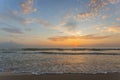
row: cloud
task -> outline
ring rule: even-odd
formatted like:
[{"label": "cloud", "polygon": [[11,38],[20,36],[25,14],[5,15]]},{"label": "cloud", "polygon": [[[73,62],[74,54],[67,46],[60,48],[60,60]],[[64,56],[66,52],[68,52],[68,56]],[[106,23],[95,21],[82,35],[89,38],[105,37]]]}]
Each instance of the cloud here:
[{"label": "cloud", "polygon": [[86,13],[80,13],[76,16],[82,19],[90,17],[92,15],[88,12]]},{"label": "cloud", "polygon": [[[47,27],[51,29],[56,30],[63,33],[71,35],[78,35],[82,34],[82,31],[77,28],[79,27],[78,24],[79,24],[78,20],[81,19],[79,20],[84,20],[88,19],[92,17],[94,17],[98,14],[100,10],[105,9],[105,7],[109,4],[115,4],[119,2],[115,0],[90,0],[90,1],[87,6],[88,8],[89,9],[85,10],[85,12],[78,13],[77,15],[68,15],[66,20],[63,19],[61,22],[56,25],[53,24],[43,19],[31,18],[27,17],[29,18],[24,18],[20,17],[17,15],[15,15],[19,13],[15,11],[13,11],[13,14],[16,14],[13,16],[14,20],[15,20],[21,23],[27,25],[32,24],[36,23],[34,24],[39,24],[45,27]],[[27,14],[35,11],[32,10],[36,8],[33,7],[34,1],[35,0],[25,0],[25,2],[21,3],[21,9],[23,14]],[[102,16],[103,19],[105,19],[109,16]],[[12,19],[12,16],[11,17]]]},{"label": "cloud", "polygon": [[88,5],[90,12],[96,13],[100,13],[98,12],[102,9],[106,9],[104,8],[108,5],[108,1],[106,0],[90,0],[90,3],[89,1]]},{"label": "cloud", "polygon": [[73,18],[77,20],[75,21],[80,21],[91,20],[92,18],[92,20],[97,18],[98,16],[102,16],[102,19],[106,19],[111,16],[106,15],[108,16],[104,15],[105,13],[105,11],[110,10],[109,6],[107,6],[112,4],[113,5],[119,3],[120,3],[120,0],[89,0],[87,4],[86,2],[86,7],[88,7],[84,9],[86,10],[75,15],[68,15],[68,18]]},{"label": "cloud", "polygon": [[66,34],[71,35],[80,35],[81,33],[81,31],[77,29],[78,27],[78,23],[72,19],[68,19],[70,20],[63,20],[58,24],[55,26],[54,25],[54,29]]},{"label": "cloud", "polygon": [[90,12],[100,12],[98,11],[106,9],[106,7],[110,4],[116,4],[120,2],[120,0],[90,0],[90,3],[89,1],[88,5]]},{"label": "cloud", "polygon": [[97,36],[92,34],[92,35],[79,36],[60,36],[48,38],[49,40],[54,41],[58,41],[69,40],[73,39],[71,40],[79,39],[77,40],[82,39],[104,39],[109,37],[111,36]]},{"label": "cloud", "polygon": [[73,19],[65,19],[61,20],[58,24],[55,25],[48,21],[43,19],[37,18],[23,18],[19,20],[18,18],[18,20],[19,22],[25,25],[35,24],[39,24],[43,26],[43,27],[47,27],[49,29],[55,30],[66,34],[73,35],[80,35],[81,33],[81,31],[77,29],[78,27],[78,23]]},{"label": "cloud", "polygon": [[90,12],[82,12],[84,13],[80,13],[74,16],[75,19],[78,20],[84,20],[88,19],[93,16]]},{"label": "cloud", "polygon": [[105,15],[101,17],[103,18],[101,19],[107,19],[109,17]]},{"label": "cloud", "polygon": [[8,24],[4,23],[0,23],[2,27],[2,24],[4,26],[8,26],[0,29],[2,30],[9,33],[10,33],[23,34],[22,30],[21,29]]},{"label": "cloud", "polygon": [[31,24],[35,22],[35,19],[31,19],[33,18],[29,19],[31,18],[26,18],[23,20],[23,24],[27,25]]},{"label": "cloud", "polygon": [[114,33],[120,33],[120,26],[114,26],[107,28],[106,31]]},{"label": "cloud", "polygon": [[23,14],[27,14],[32,12],[36,12],[37,10],[37,9],[33,7],[34,1],[35,0],[25,0],[25,2],[23,2],[20,4],[21,10]]},{"label": "cloud", "polygon": [[51,27],[53,25],[51,23],[45,20],[41,19],[36,19],[36,22],[44,26]]},{"label": "cloud", "polygon": [[8,15],[2,14],[0,12],[0,18],[1,20],[5,20],[9,18]]},{"label": "cloud", "polygon": [[110,2],[108,3],[115,4],[116,4],[120,2],[120,0],[107,0]]},{"label": "cloud", "polygon": [[1,20],[6,22],[7,24],[7,21],[12,21],[12,20],[21,24],[24,24],[25,18],[19,16],[14,14],[8,13],[10,14],[0,14],[0,18]]},{"label": "cloud", "polygon": [[97,25],[99,26],[95,26],[94,28],[99,31],[104,32],[105,32],[108,33],[106,32],[111,33],[120,33],[120,26],[119,25],[117,26],[109,26],[101,25]]},{"label": "cloud", "polygon": [[23,33],[19,28],[13,27],[15,28],[2,28],[3,31],[10,33],[22,34]]},{"label": "cloud", "polygon": [[9,24],[0,22],[1,27],[4,27],[0,29],[4,31],[10,33],[23,34],[23,31],[19,28]]},{"label": "cloud", "polygon": [[41,19],[31,18],[26,18],[28,19],[24,19],[23,23],[26,25],[32,24],[36,23],[42,25],[44,27],[48,27],[49,29],[56,30],[63,33],[72,35],[76,34],[80,34],[82,32],[79,30],[77,30],[78,26],[78,23],[72,19],[73,20],[64,20],[64,19],[59,23],[55,25],[54,25],[51,23],[45,20]]},{"label": "cloud", "polygon": [[115,19],[118,21],[120,21],[120,18]]},{"label": "cloud", "polygon": [[0,44],[0,48],[16,48],[25,47],[25,45],[17,43],[12,41],[7,41],[9,42],[1,42]]},{"label": "cloud", "polygon": [[62,27],[66,27],[69,31],[70,29],[70,31],[75,29],[77,27],[77,23],[75,21],[71,20],[64,20],[66,21],[62,21],[60,25]]},{"label": "cloud", "polygon": [[[17,10],[12,10],[14,11],[10,11],[12,12],[8,15],[1,14],[3,15],[1,16],[5,16],[9,19],[12,19],[20,23],[21,24],[27,26],[25,25],[34,24],[39,24],[45,27],[49,27],[53,25],[49,22],[45,20],[40,18],[38,19],[39,18],[35,18],[25,17],[21,16]],[[35,0],[24,0],[24,2],[20,3],[21,10],[23,14],[28,14],[34,12],[38,11],[36,10],[38,9],[34,8],[34,4]]]},{"label": "cloud", "polygon": [[101,43],[97,43],[93,44],[95,43],[85,45],[81,45],[81,44],[77,46],[80,47],[101,47],[99,48],[104,47],[110,47],[108,48],[112,47],[110,48],[116,47],[116,48],[120,47],[120,43],[116,42],[110,42],[106,43],[102,42],[104,43],[99,42]]},{"label": "cloud", "polygon": [[[104,11],[108,10],[109,6],[108,5],[112,4],[116,4],[120,2],[120,0],[90,0],[87,4],[87,10],[86,8],[85,12],[78,13],[77,15],[74,15],[75,18],[80,21],[81,19],[81,21],[84,20],[92,18],[93,19],[99,15],[100,15],[101,12],[104,13]],[[108,16],[102,16],[102,19],[104,19],[108,18]],[[71,17],[73,17],[72,15]],[[101,15],[102,15],[102,14],[101,13]]]},{"label": "cloud", "polygon": [[13,10],[12,12],[11,10],[11,14],[16,15],[18,15],[19,14],[17,10]]},{"label": "cloud", "polygon": [[30,32],[33,30],[30,28],[25,28],[25,31]]},{"label": "cloud", "polygon": [[26,18],[21,17],[18,15],[16,15],[12,13],[13,14],[0,14],[0,19],[6,21],[13,20],[23,25],[27,25],[36,23],[41,25],[47,27],[53,26],[51,23],[45,20],[38,18],[40,19],[36,18],[28,18],[30,17]]},{"label": "cloud", "polygon": [[47,21],[42,19],[32,18],[27,18],[23,20],[23,22],[26,26],[27,25],[35,23],[39,24],[45,27],[51,27],[53,25],[51,23]]},{"label": "cloud", "polygon": [[85,21],[91,18],[94,18],[95,16],[95,15],[88,11],[84,11],[86,12],[83,12],[75,14],[71,14],[69,13],[64,16],[64,19],[68,20],[71,19],[75,20],[76,22]]}]

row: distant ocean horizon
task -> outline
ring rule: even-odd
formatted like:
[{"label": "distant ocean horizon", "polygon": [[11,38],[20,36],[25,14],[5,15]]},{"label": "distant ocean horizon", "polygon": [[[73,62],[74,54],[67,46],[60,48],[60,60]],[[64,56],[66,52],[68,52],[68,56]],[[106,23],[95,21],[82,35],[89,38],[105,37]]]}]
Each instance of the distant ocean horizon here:
[{"label": "distant ocean horizon", "polygon": [[24,73],[39,74],[43,74],[50,73],[48,74],[55,73],[90,73],[94,74],[95,73],[109,73],[120,72],[120,49],[119,47],[113,48],[92,48],[91,47],[87,48],[81,48],[77,47],[79,48],[22,48],[0,49],[0,72],[11,72]]}]

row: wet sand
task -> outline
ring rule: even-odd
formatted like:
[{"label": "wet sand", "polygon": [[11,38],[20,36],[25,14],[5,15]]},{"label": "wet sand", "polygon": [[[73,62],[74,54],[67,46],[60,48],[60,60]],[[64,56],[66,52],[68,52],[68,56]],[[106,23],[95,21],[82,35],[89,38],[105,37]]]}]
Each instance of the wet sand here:
[{"label": "wet sand", "polygon": [[26,74],[22,74],[8,73],[0,73],[0,80],[120,80],[120,73],[114,73],[100,74],[44,74],[38,75]]}]

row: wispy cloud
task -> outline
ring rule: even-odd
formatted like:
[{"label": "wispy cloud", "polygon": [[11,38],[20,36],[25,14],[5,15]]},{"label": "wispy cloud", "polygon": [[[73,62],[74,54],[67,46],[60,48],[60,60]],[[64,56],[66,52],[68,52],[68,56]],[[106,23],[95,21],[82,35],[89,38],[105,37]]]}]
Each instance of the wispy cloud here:
[{"label": "wispy cloud", "polygon": [[107,19],[109,16],[104,15],[103,17],[102,15],[102,19]]},{"label": "wispy cloud", "polygon": [[[32,24],[39,24],[45,27],[47,27],[51,29],[56,30],[63,33],[71,35],[78,35],[82,34],[82,31],[78,29],[79,25],[78,27],[79,20],[78,22],[79,18],[80,20],[84,20],[88,19],[92,17],[94,17],[98,14],[99,14],[100,11],[105,9],[106,8],[108,4],[115,4],[119,2],[119,0],[90,0],[90,1],[87,5],[88,9],[86,10],[84,11],[86,12],[81,12],[77,14],[73,15],[69,15],[68,14],[67,19],[63,19],[62,21],[55,25],[50,22],[49,22],[46,20],[40,18],[36,18],[24,17],[26,18],[20,17],[21,16],[15,14],[19,14],[18,13],[17,11],[13,11],[13,13],[14,15],[10,15],[7,17],[14,19],[14,20],[19,22],[19,23],[27,25]],[[35,12],[36,10],[36,8],[34,8],[34,1],[36,0],[24,0],[26,1],[20,4],[22,13],[25,14],[32,13],[30,12]],[[102,19],[105,19],[109,17],[105,15],[104,15],[103,14]]]},{"label": "wispy cloud", "polygon": [[22,25],[26,25],[35,24],[39,24],[43,26],[44,27],[48,27],[53,26],[52,23],[51,23],[46,20],[39,18],[32,18],[28,17],[26,18],[18,16],[20,15],[8,14],[0,14],[0,18],[1,20],[7,22],[5,21],[11,20],[15,20],[13,21],[17,22]]},{"label": "wispy cloud", "polygon": [[79,21],[86,20],[93,16],[90,12],[82,12],[84,13],[80,13],[74,16],[75,19]]},{"label": "wispy cloud", "polygon": [[46,27],[51,27],[52,25],[52,23],[51,23],[46,20],[40,19],[36,19],[36,22]]},{"label": "wispy cloud", "polygon": [[81,33],[81,31],[77,29],[78,27],[78,23],[72,19],[66,20],[63,19],[60,23],[55,26],[54,25],[54,29],[59,31],[60,32],[64,33],[68,35],[80,35]]},{"label": "wispy cloud", "polygon": [[120,18],[115,19],[118,21],[120,21]]},{"label": "wispy cloud", "polygon": [[[108,0],[90,0],[87,4],[86,2],[86,7],[87,7],[85,11],[83,12],[81,12],[75,15],[72,15],[70,16],[74,18],[78,21],[82,21],[90,19],[94,19],[99,15],[100,11],[104,11],[109,3]],[[105,17],[104,16],[104,18],[105,18]]]},{"label": "wispy cloud", "polygon": [[108,3],[115,4],[120,2],[120,0],[107,0],[110,2]]},{"label": "wispy cloud", "polygon": [[120,33],[120,26],[112,26],[108,28],[107,27],[106,31],[114,33]]},{"label": "wispy cloud", "polygon": [[2,25],[7,26],[3,28],[0,29],[2,30],[9,33],[10,33],[23,34],[23,31],[19,28],[13,26],[5,23],[0,23]]},{"label": "wispy cloud", "polygon": [[99,13],[99,11],[105,9],[105,8],[108,4],[108,1],[106,0],[90,0],[89,4],[88,2],[88,7],[90,11],[91,12],[96,13],[94,14]]},{"label": "wispy cloud", "polygon": [[109,37],[111,36],[99,36],[91,34],[92,35],[79,36],[60,36],[48,38],[48,39],[54,41],[58,41],[69,40],[73,39],[71,40],[79,39],[77,40],[82,39],[104,39]]},{"label": "wispy cloud", "polygon": [[6,27],[8,28],[2,28],[3,31],[10,33],[22,34],[23,32],[18,28],[10,28]]},{"label": "wispy cloud", "polygon": [[19,23],[19,24],[23,24],[25,20],[26,19],[17,15],[14,15],[10,13],[8,14],[0,14],[0,18],[1,20],[6,22],[7,24],[7,21],[12,21],[12,20]]},{"label": "wispy cloud", "polygon": [[99,12],[101,10],[105,10],[108,5],[111,4],[116,4],[120,2],[120,0],[90,0],[90,3],[89,1],[88,6],[91,12]]},{"label": "wispy cloud", "polygon": [[119,25],[117,26],[107,26],[103,25],[99,25],[93,28],[95,28],[95,29],[101,32],[110,33],[120,33],[120,26]]},{"label": "wispy cloud", "polygon": [[60,21],[61,22],[55,25],[50,22],[49,22],[46,20],[34,18],[27,18],[25,19],[24,19],[23,23],[26,25],[32,24],[36,23],[34,24],[39,24],[43,26],[43,27],[47,27],[47,28],[61,32],[66,34],[73,35],[77,34],[81,34],[81,31],[76,29],[78,28],[78,23],[72,19],[73,20],[68,20],[62,19],[64,20]]},{"label": "wispy cloud", "polygon": [[[12,10],[14,11],[11,11],[10,15],[3,15],[6,16],[8,19],[12,19],[25,26],[32,24],[39,24],[43,26],[44,27],[50,27],[54,25],[52,24],[46,20],[39,18],[34,18],[36,17],[32,18],[29,16],[30,17],[26,17],[20,16],[22,15],[18,13],[20,12],[16,10]],[[24,0],[24,2],[20,3],[21,13],[24,14],[28,14],[34,12],[38,11],[37,10],[34,6],[35,4],[35,0]]]},{"label": "wispy cloud", "polygon": [[25,47],[25,45],[17,43],[13,41],[9,41],[5,42],[0,42],[0,48],[16,48]]},{"label": "wispy cloud", "polygon": [[23,14],[27,14],[32,12],[36,12],[37,10],[37,9],[33,7],[34,3],[34,0],[25,0],[25,2],[23,2],[20,4],[21,10]]},{"label": "wispy cloud", "polygon": [[120,0],[91,0],[86,4],[87,8],[85,11],[86,12],[81,12],[76,15],[69,15],[69,17],[72,17],[76,19],[77,20],[82,21],[88,19],[92,19],[90,18],[95,19],[97,16],[102,15],[103,15],[102,18],[103,19],[105,19],[109,17],[110,16],[106,16],[103,14],[99,14],[102,12],[103,13],[107,10],[109,10],[108,7],[109,9],[108,5],[112,4],[116,4],[120,2]]},{"label": "wispy cloud", "polygon": [[41,19],[39,18],[40,19],[34,18],[26,18],[23,20],[23,24],[27,25],[31,24],[35,24],[33,23],[38,24],[39,24],[43,26],[44,27],[49,27],[53,26],[51,23],[46,20]]}]

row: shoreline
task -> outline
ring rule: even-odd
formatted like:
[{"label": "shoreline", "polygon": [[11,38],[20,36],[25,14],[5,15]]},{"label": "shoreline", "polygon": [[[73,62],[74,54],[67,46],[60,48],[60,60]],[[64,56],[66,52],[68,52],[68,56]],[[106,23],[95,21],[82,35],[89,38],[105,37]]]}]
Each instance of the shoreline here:
[{"label": "shoreline", "polygon": [[67,73],[63,74],[65,73],[61,74],[43,74],[37,75],[26,73],[20,73],[6,72],[0,72],[0,80],[120,80],[120,73],[100,73],[92,74],[78,73]]}]

